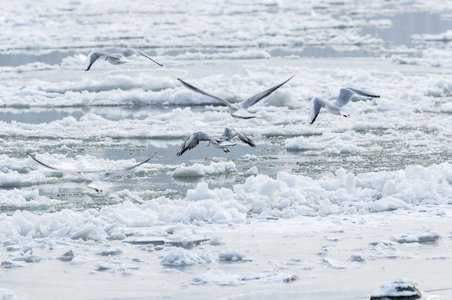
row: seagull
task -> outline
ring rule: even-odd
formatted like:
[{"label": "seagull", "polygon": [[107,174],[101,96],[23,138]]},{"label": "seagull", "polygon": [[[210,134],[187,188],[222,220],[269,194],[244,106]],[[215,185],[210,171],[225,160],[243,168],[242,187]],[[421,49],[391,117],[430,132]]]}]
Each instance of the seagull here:
[{"label": "seagull", "polygon": [[351,88],[342,88],[337,99],[333,102],[327,101],[317,98],[312,99],[311,102],[309,118],[309,123],[312,124],[314,123],[322,107],[326,108],[328,112],[333,113],[331,114],[341,115],[345,117],[349,116],[341,113],[341,109],[356,95],[375,98],[379,98],[380,96],[373,93],[357,89]]},{"label": "seagull", "polygon": [[252,147],[256,147],[252,140],[245,135],[233,129],[229,128],[225,128],[223,135],[218,138],[214,138],[204,132],[197,132],[190,135],[183,144],[177,153],[177,156],[181,156],[185,151],[195,148],[199,143],[201,141],[209,141],[208,145],[212,144],[216,147],[222,149],[226,153],[230,152],[228,147],[237,145],[237,143],[232,142],[232,139],[237,136],[240,140]]},{"label": "seagull", "polygon": [[139,166],[149,161],[155,154],[155,153],[150,157],[144,161],[139,163],[120,170],[117,170],[98,175],[94,174],[84,174],[86,173],[57,168],[40,161],[33,155],[27,152],[27,155],[39,164],[50,169],[61,172],[70,174],[74,176],[78,177],[88,182],[86,187],[93,189],[97,192],[102,192],[102,188],[107,186],[103,181],[110,178],[119,176],[126,173]]},{"label": "seagull", "polygon": [[134,60],[130,60],[129,57],[136,55],[136,56],[140,55],[145,57],[149,59],[153,62],[160,66],[164,66],[163,65],[154,60],[149,56],[142,51],[130,48],[126,48],[123,52],[119,53],[110,54],[106,52],[100,51],[94,51],[89,53],[85,63],[85,67],[86,67],[85,71],[89,70],[94,62],[101,57],[105,57],[105,60],[109,62],[114,65],[122,64],[131,62]]},{"label": "seagull", "polygon": [[196,92],[212,98],[216,99],[220,101],[228,106],[229,112],[232,116],[236,118],[247,119],[254,118],[255,116],[247,111],[248,108],[268,96],[287,82],[295,76],[294,75],[282,83],[275,86],[257,94],[239,103],[231,103],[224,99],[207,93],[186,82],[179,78],[177,78],[183,85],[192,90]]}]

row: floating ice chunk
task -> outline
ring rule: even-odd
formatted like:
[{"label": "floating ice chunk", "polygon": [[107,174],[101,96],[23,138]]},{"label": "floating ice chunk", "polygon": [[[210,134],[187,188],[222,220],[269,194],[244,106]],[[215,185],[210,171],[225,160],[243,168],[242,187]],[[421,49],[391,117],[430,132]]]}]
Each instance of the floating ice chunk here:
[{"label": "floating ice chunk", "polygon": [[59,257],[58,258],[59,260],[67,262],[67,261],[71,261],[73,260],[75,256],[72,250],[70,250],[66,252]]},{"label": "floating ice chunk", "polygon": [[354,175],[355,174],[349,173],[343,168],[341,168],[337,170],[336,169],[335,173],[341,185],[341,186],[345,186],[347,192],[350,193],[355,189],[356,183],[356,179]]},{"label": "floating ice chunk", "polygon": [[110,235],[108,238],[108,240],[122,240],[126,239],[126,235],[122,233],[117,233]]},{"label": "floating ice chunk", "polygon": [[351,193],[354,189],[356,185],[356,179],[354,175],[355,174],[349,173],[346,176],[346,188],[347,192]]},{"label": "floating ice chunk", "polygon": [[376,201],[370,205],[370,210],[373,212],[377,212],[390,211],[400,209],[409,209],[412,207],[411,206],[402,200],[392,196],[388,196],[383,198]]},{"label": "floating ice chunk", "polygon": [[330,142],[331,146],[330,147],[326,147],[323,151],[324,154],[331,155],[338,155],[342,153],[358,153],[362,151],[362,148],[353,143],[353,142],[341,140],[342,139],[337,139],[336,141],[332,142]]},{"label": "floating ice chunk", "polygon": [[397,237],[394,237],[394,240],[401,244],[404,243],[431,243],[435,242],[442,237],[438,233],[434,232],[422,232],[424,233],[416,234],[403,234]]},{"label": "floating ice chunk", "polygon": [[379,247],[379,246],[388,247],[392,247],[394,246],[393,242],[389,241],[377,241],[369,243],[369,245]]},{"label": "floating ice chunk", "polygon": [[224,244],[224,243],[221,237],[219,236],[214,236],[210,238],[210,245],[216,246],[220,246]]},{"label": "floating ice chunk", "polygon": [[70,237],[73,239],[81,239],[85,240],[90,239],[92,234],[94,234],[98,231],[98,227],[97,227],[93,224],[86,224],[86,225],[79,229],[73,232],[71,232]]},{"label": "floating ice chunk", "polygon": [[17,227],[18,225],[20,235],[25,236],[29,235],[33,235],[36,231],[36,227],[37,221],[36,223],[37,216],[31,213],[31,212],[26,211],[20,212],[22,211],[16,211],[13,215],[13,222],[14,222]]},{"label": "floating ice chunk", "polygon": [[336,269],[346,269],[346,267],[344,263],[333,259],[327,258],[323,258],[322,261],[323,264],[331,268]]},{"label": "floating ice chunk", "polygon": [[242,279],[240,275],[230,274],[228,274],[220,270],[208,270],[208,271],[202,274],[195,276],[193,279],[194,282],[199,284],[203,284],[214,283],[218,285],[234,286],[235,285],[243,284]]},{"label": "floating ice chunk", "polygon": [[22,261],[28,263],[33,263],[40,262],[42,259],[42,257],[35,255],[27,255],[29,256],[24,256],[18,257],[13,259],[13,261]]},{"label": "floating ice chunk", "polygon": [[325,256],[327,255],[330,248],[331,247],[327,245],[323,245],[321,249],[317,254],[317,255],[321,256]]},{"label": "floating ice chunk", "polygon": [[113,260],[109,260],[111,261],[105,261],[96,263],[95,265],[96,269],[95,268],[94,272],[100,272],[109,270],[113,273],[119,273],[125,276],[131,275],[132,271],[132,270],[136,270],[140,268],[139,267],[133,264],[121,263],[119,261]]},{"label": "floating ice chunk", "polygon": [[397,192],[396,187],[396,186],[393,180],[389,180],[385,182],[384,187],[383,185],[382,193],[384,197],[393,195],[394,194]]},{"label": "floating ice chunk", "polygon": [[394,238],[397,242],[402,244],[403,243],[412,243],[419,242],[419,240],[416,235],[408,234],[404,234],[402,235]]},{"label": "floating ice chunk", "polygon": [[370,300],[398,299],[423,299],[422,293],[419,289],[414,281],[401,278],[402,279],[398,279],[390,280],[386,282],[378,289],[372,293]]},{"label": "floating ice chunk", "polygon": [[239,251],[231,249],[227,249],[222,251],[218,254],[218,259],[221,261],[225,262],[229,262],[248,261],[252,261],[251,259],[247,259],[245,258],[245,254]]},{"label": "floating ice chunk", "polygon": [[200,264],[205,264],[206,260],[201,257],[201,256],[190,251],[182,248],[177,247],[177,248],[170,249],[169,253],[162,259],[161,264],[167,266],[186,266]]},{"label": "floating ice chunk", "polygon": [[204,171],[204,165],[200,164],[194,164],[191,166],[187,167],[183,166],[178,168],[172,173],[172,177],[180,178],[183,177],[204,177],[207,175]]},{"label": "floating ice chunk", "polygon": [[340,168],[334,172],[342,186],[345,186],[346,182],[346,175],[347,173],[345,169],[344,168]]},{"label": "floating ice chunk", "polygon": [[105,256],[112,256],[121,255],[123,252],[123,250],[119,248],[111,247],[107,247],[109,248],[104,249],[97,253],[98,255]]},{"label": "floating ice chunk", "polygon": [[355,262],[365,262],[367,260],[367,256],[363,253],[361,252],[357,252],[359,253],[355,253],[350,256],[349,260]]},{"label": "floating ice chunk", "polygon": [[217,224],[225,224],[229,223],[229,221],[233,219],[232,215],[226,210],[222,210],[215,212],[213,216],[212,217],[212,221]]},{"label": "floating ice chunk", "polygon": [[436,242],[437,240],[441,238],[441,237],[438,233],[434,232],[425,232],[417,235],[420,244],[421,243],[427,243]]},{"label": "floating ice chunk", "polygon": [[26,262],[24,261],[3,261],[0,266],[5,269],[12,269],[26,266]]},{"label": "floating ice chunk", "polygon": [[295,138],[289,139],[287,139],[285,143],[285,146],[288,151],[300,151],[305,150],[309,148],[309,141],[305,138],[302,136],[300,136]]},{"label": "floating ice chunk", "polygon": [[100,262],[95,264],[96,269],[94,270],[99,271],[104,271],[109,270],[114,268],[114,264],[113,263],[105,262]]},{"label": "floating ice chunk", "polygon": [[235,163],[231,161],[227,162],[217,162],[219,163],[212,162],[208,166],[196,163],[191,166],[182,166],[178,168],[172,173],[172,177],[202,177],[214,175],[227,174],[232,174],[237,173],[237,169]]},{"label": "floating ice chunk", "polygon": [[197,201],[207,199],[213,199],[217,197],[216,193],[208,188],[208,184],[204,182],[199,182],[195,189],[189,189],[187,192],[187,200],[190,201]]}]

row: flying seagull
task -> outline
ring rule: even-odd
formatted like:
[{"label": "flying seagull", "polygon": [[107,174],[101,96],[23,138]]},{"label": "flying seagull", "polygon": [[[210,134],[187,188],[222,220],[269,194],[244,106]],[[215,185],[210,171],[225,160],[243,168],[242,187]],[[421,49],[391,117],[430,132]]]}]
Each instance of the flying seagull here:
[{"label": "flying seagull", "polygon": [[149,56],[142,51],[130,48],[128,48],[120,53],[108,54],[110,53],[99,51],[94,51],[89,53],[85,63],[85,67],[86,67],[85,71],[89,70],[95,61],[101,57],[105,57],[105,60],[109,62],[114,65],[117,65],[131,62],[134,60],[130,60],[129,57],[136,55],[136,56],[140,55],[145,57],[149,59],[153,62],[160,66],[164,66],[163,65],[154,60]]},{"label": "flying seagull", "polygon": [[220,101],[228,106],[229,112],[232,116],[236,118],[247,119],[254,118],[255,116],[247,111],[249,107],[257,103],[264,98],[268,96],[287,82],[296,75],[294,75],[282,83],[268,89],[255,95],[250,98],[239,103],[231,103],[224,99],[207,93],[186,82],[179,78],[177,78],[182,84],[193,91]]},{"label": "flying seagull", "polygon": [[355,95],[358,95],[366,97],[379,98],[380,96],[373,93],[357,89],[351,88],[342,88],[337,99],[333,102],[327,101],[317,98],[312,99],[311,102],[309,118],[309,123],[312,124],[314,123],[322,107],[326,108],[328,112],[333,113],[331,114],[341,115],[345,117],[349,116],[341,113],[342,107],[346,105]]},{"label": "flying seagull", "polygon": [[195,148],[199,143],[201,141],[208,141],[208,145],[212,144],[216,147],[222,149],[226,153],[230,152],[228,147],[237,145],[237,143],[232,142],[232,139],[237,136],[240,140],[252,147],[256,147],[252,140],[245,135],[233,129],[229,128],[225,128],[223,135],[218,138],[214,138],[204,132],[197,132],[190,135],[183,144],[177,153],[177,156],[181,156],[185,151]]},{"label": "flying seagull", "polygon": [[125,168],[120,170],[117,170],[98,175],[94,174],[87,174],[80,172],[62,169],[51,166],[45,163],[38,160],[33,154],[27,153],[27,155],[39,164],[50,169],[61,172],[70,174],[74,176],[78,177],[87,181],[87,187],[93,189],[97,192],[102,192],[102,189],[107,185],[103,181],[110,178],[119,176],[126,173],[143,164],[149,161],[155,154],[155,153],[150,157],[144,161],[134,165]]}]

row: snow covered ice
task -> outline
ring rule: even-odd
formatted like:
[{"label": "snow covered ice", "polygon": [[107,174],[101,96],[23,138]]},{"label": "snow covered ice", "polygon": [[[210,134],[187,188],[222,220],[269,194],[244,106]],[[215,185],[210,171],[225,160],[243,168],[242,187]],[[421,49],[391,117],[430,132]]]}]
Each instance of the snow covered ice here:
[{"label": "snow covered ice", "polygon": [[[167,1],[156,3],[140,0],[123,3],[84,0],[42,1],[19,0],[2,3],[0,47],[0,299],[94,298],[99,299],[138,298],[197,299],[368,299],[396,291],[396,284],[414,285],[428,299],[452,299],[452,232],[449,225],[452,217],[452,86],[451,5],[446,1],[301,1]],[[371,90],[381,98],[350,100],[346,119],[324,113],[310,126],[309,121],[310,101],[315,97],[332,101],[343,86]],[[179,158],[176,154],[181,144],[193,132],[202,131],[214,136],[230,126],[249,137],[257,147],[239,143],[226,153],[202,143]],[[82,179],[38,166],[26,153],[33,153],[48,164],[95,174],[126,168],[144,160],[156,152],[155,158],[128,173],[107,181],[112,188],[99,194],[86,187]],[[176,79],[181,78],[234,104],[295,75],[292,79],[248,110],[256,117],[248,120],[234,119],[219,101],[191,92]],[[122,66],[99,62],[87,73],[83,63],[91,51],[119,52],[126,48],[141,50],[164,66],[160,68],[143,56]]]}]

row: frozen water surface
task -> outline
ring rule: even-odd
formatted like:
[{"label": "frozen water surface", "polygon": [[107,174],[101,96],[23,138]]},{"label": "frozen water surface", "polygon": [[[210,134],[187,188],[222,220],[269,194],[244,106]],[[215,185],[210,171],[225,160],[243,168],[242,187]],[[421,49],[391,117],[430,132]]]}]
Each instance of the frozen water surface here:
[{"label": "frozen water surface", "polygon": [[[152,5],[143,0],[122,4],[99,1],[22,1],[4,2],[0,19],[0,242],[0,298],[146,299],[151,298],[186,299],[366,299],[375,291],[395,290],[389,284],[403,277],[417,286],[429,300],[452,298],[450,279],[452,241],[450,227],[452,196],[451,144],[452,136],[451,6],[445,1],[340,1],[291,2],[287,1],[167,1]],[[182,78],[205,91],[237,103],[296,74],[294,78],[250,110],[257,118],[246,120],[233,119],[222,104],[184,88],[176,79]],[[308,122],[310,100],[315,97],[333,101],[342,86],[366,89],[382,96],[377,99],[353,99],[347,106],[349,118],[323,113],[312,126]],[[204,143],[178,157],[178,149],[191,132],[202,131],[219,136],[226,127],[233,127],[250,137],[257,147],[238,144],[228,154]],[[26,155],[30,152],[53,167],[97,173],[124,168],[158,153],[150,162],[122,176],[109,180],[110,188],[100,194],[88,189],[80,179],[38,165]],[[101,60],[85,73],[84,59],[91,50],[117,51],[127,47],[141,49],[165,66],[161,68],[141,57],[131,64],[115,66]]]}]

